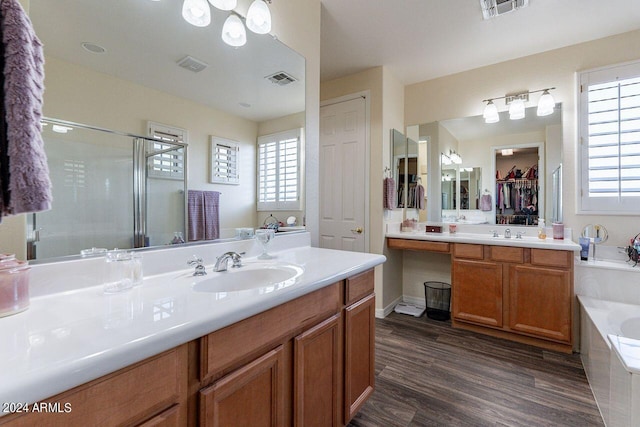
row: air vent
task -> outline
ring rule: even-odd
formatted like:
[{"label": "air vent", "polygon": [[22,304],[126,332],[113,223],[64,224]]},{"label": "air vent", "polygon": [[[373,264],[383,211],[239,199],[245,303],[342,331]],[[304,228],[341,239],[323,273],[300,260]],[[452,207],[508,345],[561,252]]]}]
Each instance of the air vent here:
[{"label": "air vent", "polygon": [[484,19],[488,19],[496,17],[513,11],[524,7],[528,6],[529,0],[480,0],[481,5]]},{"label": "air vent", "polygon": [[283,71],[280,72],[264,77],[273,83],[282,86],[295,82],[297,79]]},{"label": "air vent", "polygon": [[191,71],[195,72],[199,72],[203,70],[209,66],[205,63],[190,56],[187,56],[177,62],[179,66]]}]

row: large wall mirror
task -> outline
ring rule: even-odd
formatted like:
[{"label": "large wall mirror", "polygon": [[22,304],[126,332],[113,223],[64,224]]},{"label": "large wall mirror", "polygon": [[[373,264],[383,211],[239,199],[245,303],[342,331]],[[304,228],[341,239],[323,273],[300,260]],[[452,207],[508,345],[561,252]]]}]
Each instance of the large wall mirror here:
[{"label": "large wall mirror", "polygon": [[430,221],[501,224],[536,225],[538,217],[561,222],[561,178],[562,144],[561,105],[557,105],[553,115],[537,117],[535,107],[527,108],[525,118],[520,120],[510,120],[506,112],[500,113],[499,123],[486,124],[482,116],[461,118],[410,126],[418,131],[419,139],[429,141],[428,152],[440,160],[453,151],[462,157],[458,164],[443,163],[439,161],[430,165],[427,209]]},{"label": "large wall mirror", "polygon": [[[189,24],[181,17],[182,1],[143,1],[113,2],[101,0],[30,0],[29,11],[36,33],[43,43],[45,56],[45,84],[44,115],[49,117],[129,134],[146,136],[146,122],[152,121],[184,128],[188,133],[188,172],[185,184],[155,186],[170,192],[169,199],[182,199],[184,188],[220,191],[220,238],[234,237],[236,228],[261,226],[261,213],[256,210],[256,138],[260,136],[305,127],[305,59],[272,36],[247,32],[247,44],[239,49],[228,46],[221,40],[221,28],[229,13],[211,7],[212,24],[200,29]],[[234,186],[210,183],[210,136],[222,137],[239,142],[240,183]],[[82,241],[86,247],[112,247],[112,241],[98,238],[112,232],[104,226],[111,222],[97,215],[94,222],[85,226],[94,231],[95,238]],[[24,235],[32,239],[34,229],[42,239],[56,234],[54,218],[63,218],[66,223],[73,222],[74,211],[68,213],[54,212],[46,230],[29,220]],[[152,247],[169,244],[177,225],[173,224],[156,233],[162,238],[146,239]],[[304,206],[301,211],[272,213],[281,220],[293,215],[303,222]],[[65,208],[67,201],[57,197],[54,187],[53,211]],[[117,215],[128,216],[131,210],[128,201]],[[75,246],[67,253],[57,253],[56,256],[78,254]],[[95,139],[85,146],[101,146]],[[107,169],[118,163],[102,162]],[[132,111],[133,106],[142,106],[140,111]],[[186,68],[179,65],[184,59],[187,63]],[[93,154],[83,152],[89,159]],[[156,200],[156,193],[148,199]]]}]

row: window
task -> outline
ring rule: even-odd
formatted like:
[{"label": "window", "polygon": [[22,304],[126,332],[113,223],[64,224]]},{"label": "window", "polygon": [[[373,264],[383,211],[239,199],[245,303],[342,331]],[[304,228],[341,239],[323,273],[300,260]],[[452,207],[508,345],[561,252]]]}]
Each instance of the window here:
[{"label": "window", "polygon": [[214,183],[229,184],[239,184],[239,146],[236,141],[211,136],[211,167],[210,182]]},{"label": "window", "polygon": [[580,203],[582,212],[594,213],[636,214],[640,208],[640,62],[636,62],[579,73],[580,93],[579,113],[580,127],[581,185]]},{"label": "window", "polygon": [[184,148],[180,145],[174,143],[187,143],[188,134],[186,130],[159,124],[152,122],[148,122],[148,134],[154,141],[147,141],[147,160],[148,176],[152,178],[184,179]]},{"label": "window", "polygon": [[258,137],[258,210],[299,210],[301,206],[300,194],[301,188],[301,175],[300,171],[301,159],[301,128],[289,131]]}]

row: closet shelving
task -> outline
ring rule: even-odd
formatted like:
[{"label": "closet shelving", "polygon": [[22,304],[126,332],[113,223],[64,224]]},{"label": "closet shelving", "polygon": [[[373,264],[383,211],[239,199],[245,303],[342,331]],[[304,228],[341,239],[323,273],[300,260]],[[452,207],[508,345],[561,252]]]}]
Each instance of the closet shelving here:
[{"label": "closet shelving", "polygon": [[[538,217],[538,208],[539,186],[537,174],[537,164],[528,168],[524,168],[525,172],[517,174],[515,172],[520,170],[515,166],[504,175],[506,178],[496,180],[496,224],[502,224],[525,225],[533,225],[537,223]],[[514,176],[520,176],[518,179]]]}]

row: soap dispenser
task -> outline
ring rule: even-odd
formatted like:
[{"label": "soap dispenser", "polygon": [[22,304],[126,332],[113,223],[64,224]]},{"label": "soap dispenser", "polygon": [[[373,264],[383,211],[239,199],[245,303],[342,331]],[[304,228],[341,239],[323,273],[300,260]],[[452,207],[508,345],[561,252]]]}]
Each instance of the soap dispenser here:
[{"label": "soap dispenser", "polygon": [[538,231],[538,238],[543,240],[546,239],[545,221],[544,220],[543,218],[539,218],[538,221],[539,228]]}]

